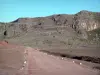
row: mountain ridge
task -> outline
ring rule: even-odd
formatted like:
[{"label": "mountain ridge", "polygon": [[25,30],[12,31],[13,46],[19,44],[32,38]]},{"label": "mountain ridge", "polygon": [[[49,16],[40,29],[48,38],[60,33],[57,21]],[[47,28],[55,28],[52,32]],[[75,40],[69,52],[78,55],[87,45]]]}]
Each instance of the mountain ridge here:
[{"label": "mountain ridge", "polygon": [[[17,38],[19,39],[23,37],[24,38],[26,39],[24,40],[28,40],[29,37],[30,38],[36,38],[33,41],[37,42],[36,40],[38,40],[38,44],[40,44],[41,47],[40,41],[42,44],[47,43],[48,45],[49,46],[57,46],[58,44],[62,46],[66,44],[70,45],[70,48],[72,44],[74,47],[74,44],[78,46],[79,43],[81,43],[85,45],[90,42],[85,43],[87,42],[86,41],[93,41],[94,38],[98,38],[96,37],[100,35],[98,34],[93,34],[93,36],[91,40],[89,39],[90,35],[92,35],[91,31],[95,30],[96,29],[100,28],[100,15],[99,17],[100,13],[99,12],[95,13],[97,12],[92,12],[84,10],[82,11],[81,11],[73,15],[64,14],[60,14],[49,16],[44,17],[28,18],[18,18],[17,20],[7,23],[2,23],[0,24],[1,28],[1,30],[0,34],[2,34],[3,36],[4,31],[7,31],[7,35],[6,38]],[[100,37],[99,39],[96,41],[99,41]],[[31,41],[33,40],[31,39],[30,39]],[[70,43],[69,41],[70,39]],[[82,41],[83,39],[84,41]],[[30,41],[26,41],[28,42]],[[39,38],[40,37],[42,38]],[[44,39],[45,38],[47,39]]]}]

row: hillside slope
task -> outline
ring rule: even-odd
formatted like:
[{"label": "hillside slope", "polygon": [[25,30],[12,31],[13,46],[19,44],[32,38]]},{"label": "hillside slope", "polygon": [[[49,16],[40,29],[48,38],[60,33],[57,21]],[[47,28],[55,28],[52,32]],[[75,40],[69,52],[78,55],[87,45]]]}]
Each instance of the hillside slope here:
[{"label": "hillside slope", "polygon": [[[92,12],[84,10],[79,12],[74,15],[63,14],[59,14],[45,17],[29,18],[19,18],[16,20],[12,22],[8,23],[0,23],[0,33],[2,37],[10,41],[10,42],[21,43],[19,44],[29,45],[33,47],[37,47],[44,48],[44,47],[49,48],[74,48],[82,46],[87,46],[93,44],[99,45],[100,42],[97,43],[93,38],[91,40],[89,35],[92,35],[88,32],[91,32],[95,30],[96,29],[100,28],[100,13],[98,12]],[[7,34],[8,35],[4,35],[5,31]],[[100,32],[98,32],[98,35],[100,34]],[[99,36],[98,36],[98,39],[100,39]],[[97,35],[96,33],[93,35]]]}]

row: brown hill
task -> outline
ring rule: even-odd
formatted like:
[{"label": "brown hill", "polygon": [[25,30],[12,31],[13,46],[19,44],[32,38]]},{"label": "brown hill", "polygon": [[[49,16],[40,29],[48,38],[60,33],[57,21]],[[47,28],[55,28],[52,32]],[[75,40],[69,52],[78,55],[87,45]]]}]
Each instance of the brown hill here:
[{"label": "brown hill", "polygon": [[[84,10],[72,15],[64,14],[60,14],[44,17],[28,18],[19,18],[16,20],[12,22],[8,23],[0,23],[0,28],[1,39],[6,38],[4,39],[9,39],[9,41],[11,41],[25,44],[26,45],[30,45],[34,47],[41,47],[43,48],[45,46],[50,48],[55,47],[66,48],[77,47],[86,45],[90,45],[91,43],[95,44],[97,43],[100,38],[98,38],[98,40],[92,40],[95,38],[100,35],[100,34],[94,34],[95,37],[89,36],[93,34],[89,32],[99,28],[100,26],[100,13],[98,12],[92,12]],[[4,35],[4,33],[6,30],[7,35]],[[90,37],[93,39],[89,39]]]}]

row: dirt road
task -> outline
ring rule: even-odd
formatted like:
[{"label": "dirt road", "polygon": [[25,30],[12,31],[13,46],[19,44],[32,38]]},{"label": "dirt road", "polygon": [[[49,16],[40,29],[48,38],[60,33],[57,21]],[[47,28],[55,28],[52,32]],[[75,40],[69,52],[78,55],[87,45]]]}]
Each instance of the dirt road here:
[{"label": "dirt road", "polygon": [[[79,64],[73,63],[73,62],[66,59],[62,59],[59,57],[54,56],[50,55],[47,54],[39,51],[30,47],[19,46],[7,44],[8,43],[2,42],[4,43],[0,43],[1,47],[0,54],[1,52],[0,57],[0,75],[100,75],[100,73],[96,70],[95,70],[88,68],[81,66],[83,65],[77,65]],[[3,62],[5,63],[1,63],[1,61]],[[5,56],[6,54],[6,58]],[[23,63],[24,61],[24,65]]]},{"label": "dirt road", "polygon": [[45,53],[40,52],[29,47],[27,47],[26,50],[28,50],[28,59],[26,63],[27,64],[26,66],[27,70],[26,68],[27,74],[24,75],[99,75],[98,71],[88,68],[83,67],[70,61],[61,59],[56,57],[57,56],[48,55]]}]

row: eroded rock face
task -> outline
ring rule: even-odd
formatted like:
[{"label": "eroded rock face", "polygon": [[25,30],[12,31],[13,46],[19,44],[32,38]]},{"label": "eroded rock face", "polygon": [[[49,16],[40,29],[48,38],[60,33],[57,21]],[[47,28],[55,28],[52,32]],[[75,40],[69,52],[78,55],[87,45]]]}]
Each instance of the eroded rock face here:
[{"label": "eroded rock face", "polygon": [[75,21],[74,26],[77,26],[77,24],[79,28],[82,29],[87,30],[85,31],[90,31],[96,29],[100,27],[100,23],[99,23],[97,19],[96,21],[96,12],[94,15],[94,12],[82,11],[81,12],[77,13],[74,18],[74,23]]},{"label": "eroded rock face", "polygon": [[[83,35],[82,36],[82,37],[87,38],[88,38],[87,33],[86,35],[86,31],[91,31],[96,29],[100,27],[100,24],[99,19],[100,17],[98,17],[97,18],[97,14],[94,12],[84,11],[80,11],[80,12],[74,15],[72,27],[73,29],[74,27],[75,31]],[[100,14],[100,13],[99,12],[99,14]]]}]

